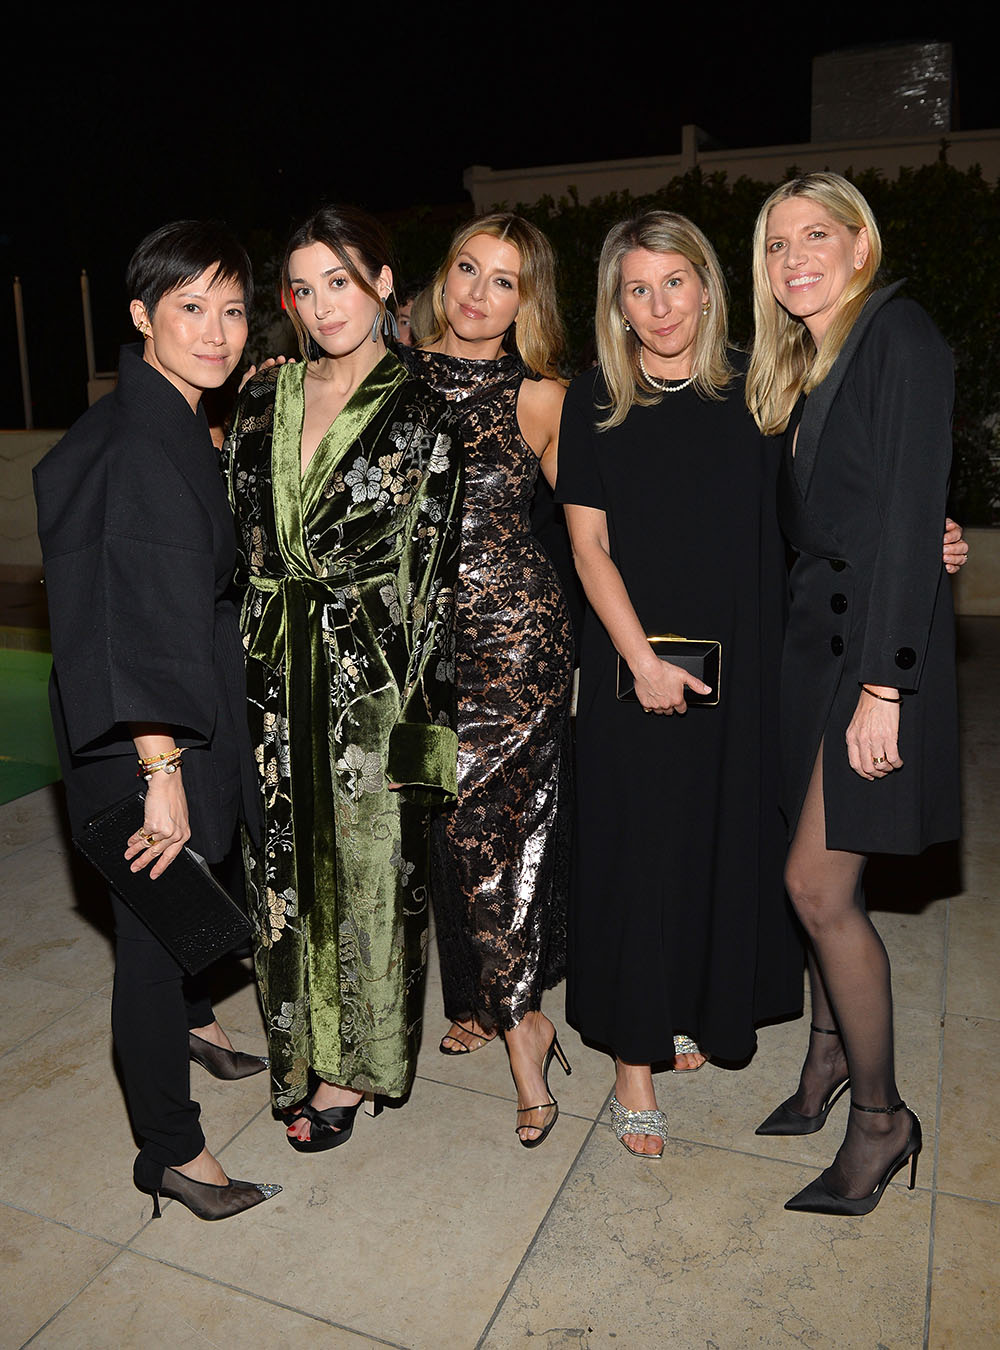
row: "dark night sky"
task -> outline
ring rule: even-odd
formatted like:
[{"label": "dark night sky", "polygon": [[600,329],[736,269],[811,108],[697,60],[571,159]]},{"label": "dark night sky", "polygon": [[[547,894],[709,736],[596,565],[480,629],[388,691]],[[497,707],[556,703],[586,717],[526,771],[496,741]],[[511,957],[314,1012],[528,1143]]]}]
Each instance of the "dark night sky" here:
[{"label": "dark night sky", "polygon": [[[678,28],[679,7],[643,4],[627,22],[584,21],[577,6],[536,5],[531,21],[500,5],[471,14],[463,5],[368,6],[366,25],[343,19],[347,7],[323,6],[324,18],[295,19],[291,5],[227,29],[195,29],[197,10],[163,10],[164,17],[114,22],[114,6],[95,11],[105,26],[74,31],[23,21],[10,35],[2,90],[5,194],[0,223],[0,269],[5,293],[0,324],[0,427],[22,424],[10,278],[22,275],[37,423],[58,426],[82,411],[85,371],[78,277],[86,266],[94,294],[98,364],[114,364],[117,343],[129,334],[121,276],[131,250],[146,231],[170,218],[219,215],[244,234],[259,226],[282,234],[321,200],[352,201],[375,210],[463,201],[462,169],[475,162],[500,167],[678,152],[681,124],[693,121],[730,146],[793,143],[809,139],[811,58],[831,49],[880,41],[933,39],[954,42],[961,128],[1000,127],[1000,94],[988,6],[908,4],[821,7],[786,3],[701,6]],[[601,14],[626,14],[625,7],[601,6]]]}]

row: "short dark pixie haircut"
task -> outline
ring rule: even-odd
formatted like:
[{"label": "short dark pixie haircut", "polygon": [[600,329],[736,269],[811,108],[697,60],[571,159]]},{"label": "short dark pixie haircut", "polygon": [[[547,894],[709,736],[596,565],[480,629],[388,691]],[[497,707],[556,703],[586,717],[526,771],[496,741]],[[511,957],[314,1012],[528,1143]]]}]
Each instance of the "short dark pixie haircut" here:
[{"label": "short dark pixie haircut", "polygon": [[210,285],[223,281],[231,282],[242,290],[245,304],[249,309],[253,296],[253,281],[250,261],[244,249],[229,227],[218,221],[182,220],[165,225],[145,236],[129,262],[126,279],[129,299],[141,301],[151,317],[164,295],[191,281],[214,267]]}]

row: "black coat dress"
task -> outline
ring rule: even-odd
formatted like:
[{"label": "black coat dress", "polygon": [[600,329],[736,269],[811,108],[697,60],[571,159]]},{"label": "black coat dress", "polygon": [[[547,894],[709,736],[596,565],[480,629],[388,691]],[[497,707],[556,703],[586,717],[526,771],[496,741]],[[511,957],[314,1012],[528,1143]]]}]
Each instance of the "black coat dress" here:
[{"label": "black coat dress", "polygon": [[785,583],[784,552],[774,510],[778,444],[760,436],[745,407],[742,377],[736,377],[721,401],[703,400],[692,387],[665,395],[657,406],[632,408],[622,426],[598,433],[594,425],[608,399],[600,376],[592,370],[575,380],[566,397],[561,426],[557,500],[606,512],[611,552],[644,631],[720,640],[723,648],[720,704],[669,717],[645,716],[638,703],[616,701],[617,652],[594,610],[584,613],[577,723],[578,814],[569,926],[568,1017],[583,1035],[637,1064],[672,1060],[674,1033],[685,1032],[717,1057],[741,1061],[755,1050],[755,1023],[801,1009],[802,951],[783,888],[784,832],[778,805],[777,696]]},{"label": "black coat dress", "polygon": [[[939,332],[919,304],[897,296],[898,284],[871,296],[826,380],[804,401],[794,459],[789,434],[779,480],[779,519],[797,555],[791,574],[791,604],[782,664],[782,736],[783,808],[793,832],[822,740],[827,847],[857,852],[918,853],[932,843],[957,837],[960,829],[957,710],[951,589],[940,556],[951,457],[952,357]],[[844,738],[858,701],[860,682],[902,689],[899,745],[905,767],[871,783],[850,769]]]},{"label": "black coat dress", "polygon": [[117,388],[91,408],[37,466],[34,474],[53,650],[50,702],[74,834],[93,815],[137,789],[135,749],[129,723],[165,723],[175,728],[177,744],[189,747],[183,762],[193,847],[210,862],[220,861],[230,848],[239,815],[254,825],[259,812],[247,724],[243,656],[236,611],[228,593],[235,557],[235,533],[217,456],[203,411],[194,412],[179,391],[141,357],[141,348],[123,348]]}]

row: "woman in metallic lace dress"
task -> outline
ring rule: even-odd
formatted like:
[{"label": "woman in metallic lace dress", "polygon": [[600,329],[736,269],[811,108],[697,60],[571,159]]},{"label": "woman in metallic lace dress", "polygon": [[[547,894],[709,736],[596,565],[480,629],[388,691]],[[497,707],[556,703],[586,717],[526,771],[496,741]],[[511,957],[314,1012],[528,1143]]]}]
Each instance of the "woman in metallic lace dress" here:
[{"label": "woman in metallic lace dress", "polygon": [[517,1134],[527,1148],[541,1143],[558,1116],[544,1077],[553,1053],[569,1072],[550,1021],[540,1010],[542,992],[562,979],[565,957],[565,861],[569,808],[566,755],[573,643],[566,601],[550,559],[529,532],[529,510],[539,468],[554,483],[558,428],[564,389],[555,375],[563,338],[555,301],[553,253],[544,235],[517,215],[496,214],[473,221],[458,232],[433,285],[436,329],[424,348],[400,353],[408,368],[457,405],[464,446],[465,493],[457,599],[458,771],[459,802],[437,829],[432,867],[432,885],[446,1014],[453,1022],[441,1045],[442,1053],[463,1054],[480,1048],[502,1032],[518,1092]]}]

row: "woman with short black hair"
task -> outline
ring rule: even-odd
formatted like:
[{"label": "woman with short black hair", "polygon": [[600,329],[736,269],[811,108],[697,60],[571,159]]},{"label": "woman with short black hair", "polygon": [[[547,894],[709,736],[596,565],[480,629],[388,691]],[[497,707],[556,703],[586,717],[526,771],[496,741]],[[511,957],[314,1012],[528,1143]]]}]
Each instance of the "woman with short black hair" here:
[{"label": "woman with short black hair", "polygon": [[[218,460],[200,404],[203,391],[219,387],[237,366],[246,338],[251,279],[247,255],[225,225],[182,220],[153,232],[139,245],[128,269],[131,315],[143,346],[122,348],[118,387],[86,413],[36,468],[35,480],[52,641],[51,706],[73,830],[135,790],[137,775],[147,778],[143,825],[121,845],[134,870],[160,877],[188,841],[210,863],[220,863],[232,847],[240,818],[254,829],[258,818],[245,716],[245,688],[236,612],[228,593],[235,557],[235,539]],[[233,1051],[203,992],[187,980],[179,963],[113,891],[117,953],[111,1020],[132,1123],[143,1144],[134,1166],[135,1185],[155,1196],[175,1197],[203,1219],[227,1218],[270,1197],[281,1187],[230,1180],[206,1146],[197,1103],[190,1099],[189,1058],[194,1058],[218,1077],[237,1078],[264,1070],[267,1061]]]}]

